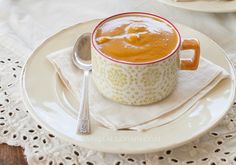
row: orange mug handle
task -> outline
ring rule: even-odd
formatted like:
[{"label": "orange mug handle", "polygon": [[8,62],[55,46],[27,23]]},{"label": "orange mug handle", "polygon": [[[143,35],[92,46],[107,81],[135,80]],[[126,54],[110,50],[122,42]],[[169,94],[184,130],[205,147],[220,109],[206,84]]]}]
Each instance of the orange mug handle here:
[{"label": "orange mug handle", "polygon": [[190,49],[194,50],[194,54],[192,58],[190,58],[184,59],[180,58],[180,70],[196,70],[198,68],[200,57],[200,44],[198,40],[196,39],[184,39],[182,43],[180,51],[181,50],[192,50]]}]

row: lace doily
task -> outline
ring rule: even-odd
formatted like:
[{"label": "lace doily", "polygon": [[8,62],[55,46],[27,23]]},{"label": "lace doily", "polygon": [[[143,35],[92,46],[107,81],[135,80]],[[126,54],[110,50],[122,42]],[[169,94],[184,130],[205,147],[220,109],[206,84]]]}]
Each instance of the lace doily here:
[{"label": "lace doily", "polygon": [[48,132],[34,121],[25,108],[22,102],[19,84],[20,73],[27,58],[32,50],[28,48],[16,37],[8,35],[1,35],[0,38],[0,143],[6,143],[10,145],[21,146],[25,149],[25,153],[28,163],[34,165],[77,165],[81,164],[88,165],[120,165],[133,164],[137,165],[174,164],[208,164],[212,165],[221,164],[236,164],[236,108],[232,107],[231,109],[218,126],[203,136],[201,138],[183,146],[177,148],[156,153],[135,155],[103,153],[89,150],[61,140]]}]

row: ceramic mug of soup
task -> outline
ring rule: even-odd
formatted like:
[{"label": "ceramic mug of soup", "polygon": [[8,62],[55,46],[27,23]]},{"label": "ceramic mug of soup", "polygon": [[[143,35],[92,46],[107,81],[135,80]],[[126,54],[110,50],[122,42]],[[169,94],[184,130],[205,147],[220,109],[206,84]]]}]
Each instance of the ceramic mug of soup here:
[{"label": "ceramic mug of soup", "polygon": [[[95,85],[102,95],[110,99],[123,104],[134,105],[143,105],[153,103],[162,100],[172,93],[175,88],[177,81],[177,70],[196,70],[199,64],[200,52],[200,47],[197,39],[186,39],[182,41],[179,33],[175,26],[170,22],[162,17],[147,13],[135,12],[131,12],[129,13],[124,13],[112,16],[100,22],[95,28],[92,34],[92,45],[91,49],[92,55],[92,75]],[[179,51],[186,50],[188,49],[193,50],[193,57],[186,59],[182,59],[179,55]]]}]

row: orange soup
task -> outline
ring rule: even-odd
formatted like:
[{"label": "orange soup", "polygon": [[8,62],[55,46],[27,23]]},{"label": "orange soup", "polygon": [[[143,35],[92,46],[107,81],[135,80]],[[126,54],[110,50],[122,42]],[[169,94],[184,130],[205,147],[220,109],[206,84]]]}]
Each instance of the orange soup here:
[{"label": "orange soup", "polygon": [[100,26],[97,30],[95,34],[95,38],[98,49],[106,55],[114,59],[122,61],[131,62],[148,62],[157,60],[162,58],[168,55],[177,47],[178,39],[178,35],[175,29],[170,25],[162,19],[150,16],[134,15],[128,15],[115,18],[107,21]]}]

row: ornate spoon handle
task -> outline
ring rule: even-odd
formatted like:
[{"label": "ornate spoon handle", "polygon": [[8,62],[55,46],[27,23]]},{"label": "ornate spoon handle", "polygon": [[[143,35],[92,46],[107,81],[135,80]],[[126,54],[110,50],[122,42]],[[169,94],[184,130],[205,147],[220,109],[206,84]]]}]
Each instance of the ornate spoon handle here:
[{"label": "ornate spoon handle", "polygon": [[78,117],[77,132],[79,134],[88,134],[90,133],[90,129],[89,112],[88,94],[89,76],[89,71],[87,70],[84,71],[83,83],[81,96],[80,103],[79,113]]}]

